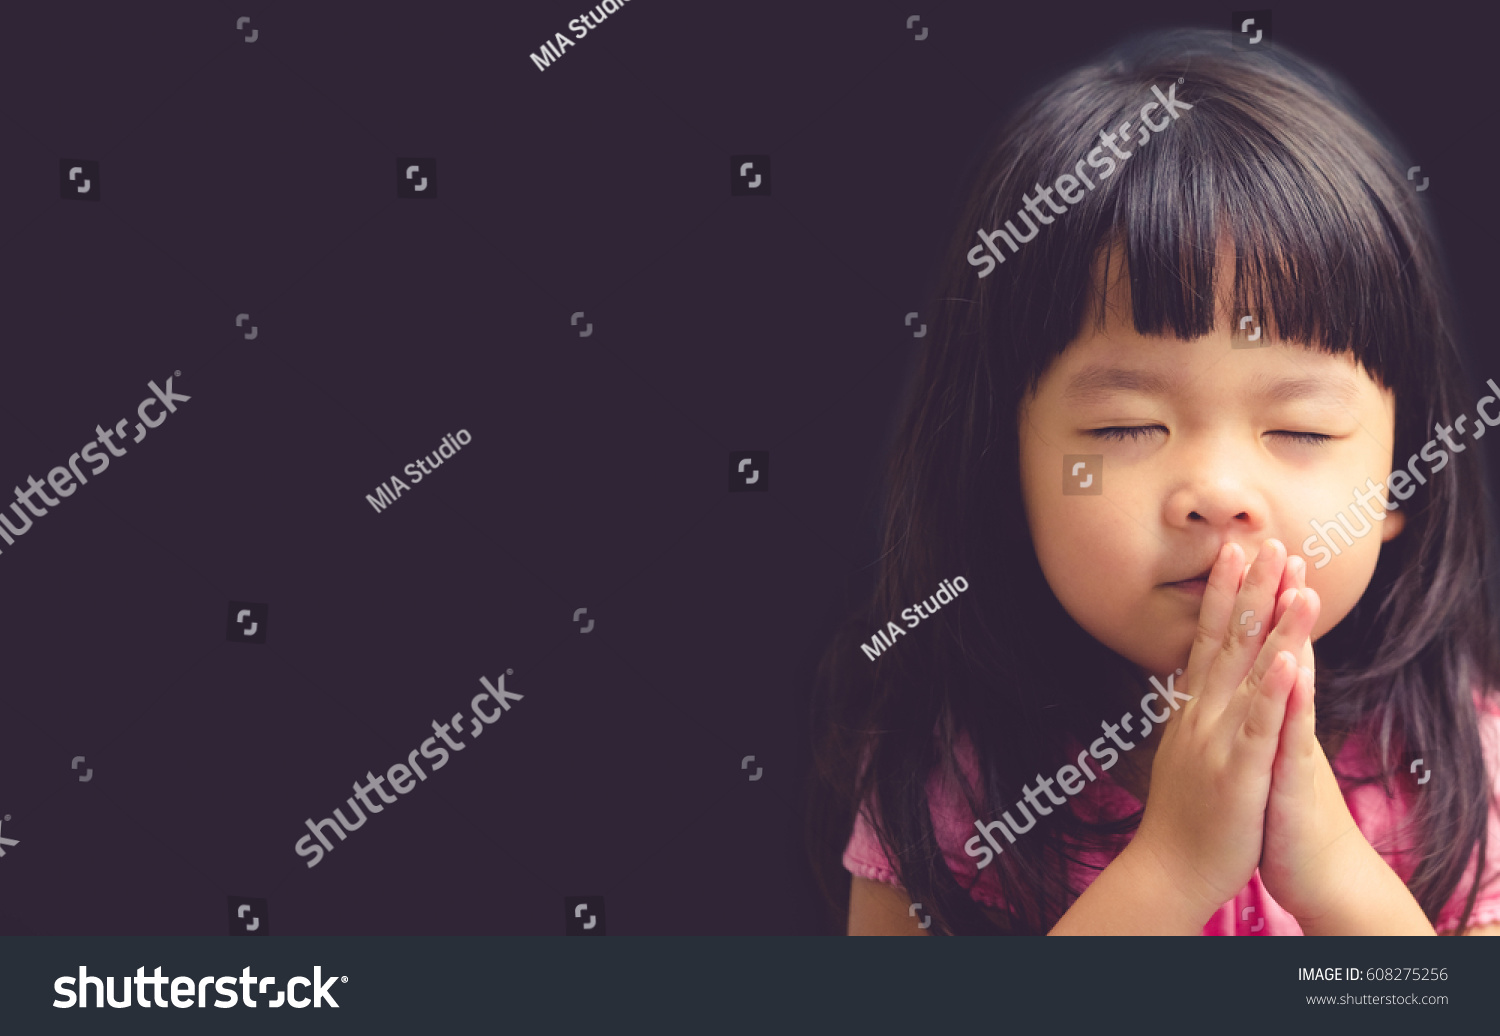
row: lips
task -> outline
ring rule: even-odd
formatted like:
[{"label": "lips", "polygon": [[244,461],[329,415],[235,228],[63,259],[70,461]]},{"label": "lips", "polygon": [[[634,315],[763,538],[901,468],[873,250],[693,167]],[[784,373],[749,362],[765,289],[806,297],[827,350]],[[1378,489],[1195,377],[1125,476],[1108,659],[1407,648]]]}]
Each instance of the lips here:
[{"label": "lips", "polygon": [[1213,555],[1205,560],[1202,568],[1197,574],[1188,576],[1181,579],[1160,584],[1160,588],[1184,591],[1195,596],[1200,596],[1205,593],[1208,579],[1224,545],[1222,542],[1215,550]]},{"label": "lips", "polygon": [[1169,589],[1197,597],[1206,593],[1207,582],[1206,578],[1194,578],[1161,585],[1163,589]]},{"label": "lips", "polygon": [[1191,584],[1205,584],[1224,547],[1229,541],[1222,541],[1215,547],[1212,554],[1205,559],[1200,570],[1195,574],[1183,577],[1179,580],[1164,582],[1161,586],[1183,586]]}]

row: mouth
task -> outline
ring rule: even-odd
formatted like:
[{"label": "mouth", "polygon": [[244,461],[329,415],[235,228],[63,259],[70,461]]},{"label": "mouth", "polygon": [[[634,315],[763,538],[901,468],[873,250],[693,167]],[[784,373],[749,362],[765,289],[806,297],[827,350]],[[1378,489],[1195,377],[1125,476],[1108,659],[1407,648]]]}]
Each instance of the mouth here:
[{"label": "mouth", "polygon": [[1206,570],[1199,575],[1182,580],[1161,584],[1165,588],[1200,596],[1205,592],[1210,570]]}]

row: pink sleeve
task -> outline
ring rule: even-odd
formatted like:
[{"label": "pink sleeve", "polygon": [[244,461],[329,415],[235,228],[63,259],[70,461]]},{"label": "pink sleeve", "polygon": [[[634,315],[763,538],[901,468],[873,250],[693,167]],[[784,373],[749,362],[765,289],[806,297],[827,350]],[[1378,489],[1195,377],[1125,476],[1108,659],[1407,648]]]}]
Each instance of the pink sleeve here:
[{"label": "pink sleeve", "polygon": [[[977,866],[978,857],[969,855],[963,847],[966,842],[977,835],[974,819],[958,783],[939,769],[928,780],[927,797],[934,828],[945,862],[961,886],[969,889],[971,898],[987,906],[1003,909],[1003,898],[993,863],[982,871]],[[875,806],[867,802],[856,817],[851,836],[842,858],[843,866],[853,874],[892,885],[899,885],[899,881],[867,815]],[[958,763],[972,789],[977,783],[977,765],[970,742],[964,736],[957,746]]]},{"label": "pink sleeve", "polygon": [[[886,855],[882,849],[869,817],[874,809],[873,800],[866,800],[857,813],[852,832],[842,858],[842,865],[854,875],[888,884],[900,885]],[[862,771],[868,760],[868,749],[861,764]]]},{"label": "pink sleeve", "polygon": [[866,811],[863,807],[856,817],[853,831],[842,858],[843,866],[853,874],[868,879],[894,885],[899,883],[886,855],[881,848],[872,826],[866,818]]}]

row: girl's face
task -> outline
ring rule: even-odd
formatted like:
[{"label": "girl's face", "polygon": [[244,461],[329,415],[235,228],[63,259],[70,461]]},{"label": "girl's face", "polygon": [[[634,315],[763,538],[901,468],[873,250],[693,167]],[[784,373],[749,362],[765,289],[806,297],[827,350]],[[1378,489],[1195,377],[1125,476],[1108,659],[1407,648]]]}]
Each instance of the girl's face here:
[{"label": "girl's face", "polygon": [[[1250,561],[1269,537],[1306,559],[1306,582],[1323,601],[1314,640],[1343,619],[1360,599],[1374,572],[1381,544],[1401,531],[1406,507],[1386,512],[1387,490],[1370,493],[1365,480],[1381,485],[1391,470],[1396,400],[1347,355],[1335,357],[1280,342],[1250,348],[1231,313],[1223,312],[1213,333],[1191,342],[1138,335],[1130,324],[1128,283],[1112,259],[1107,323],[1101,334],[1089,329],[1071,343],[1019,408],[1020,472],[1027,519],[1041,569],[1061,605],[1094,638],[1158,678],[1186,666],[1203,596],[1202,585],[1169,585],[1206,574],[1223,543],[1237,541]],[[1349,546],[1334,530],[1304,547],[1315,521],[1325,528],[1343,512],[1351,528],[1372,527]],[[1329,540],[1341,550],[1329,558],[1315,546]],[[1330,436],[1322,442],[1294,432]]]}]

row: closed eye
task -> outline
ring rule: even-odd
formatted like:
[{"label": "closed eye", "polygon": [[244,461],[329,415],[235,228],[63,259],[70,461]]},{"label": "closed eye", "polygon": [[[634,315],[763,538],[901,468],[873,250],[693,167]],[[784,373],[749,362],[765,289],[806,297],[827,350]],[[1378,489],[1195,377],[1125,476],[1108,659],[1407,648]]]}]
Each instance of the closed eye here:
[{"label": "closed eye", "polygon": [[[1087,430],[1086,434],[1097,439],[1118,442],[1142,440],[1157,430],[1166,431],[1165,427],[1158,425],[1150,426],[1121,426]],[[1333,436],[1321,433],[1300,432],[1283,430],[1275,430],[1265,434],[1284,436],[1299,444],[1314,445],[1321,445],[1332,440]]]},{"label": "closed eye", "polygon": [[1166,430],[1162,425],[1145,426],[1112,427],[1088,430],[1086,434],[1098,439],[1119,442],[1127,440],[1136,441],[1145,437],[1150,433],[1158,429]]}]

